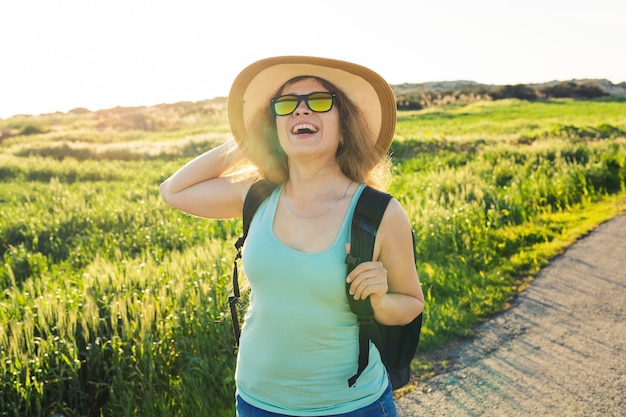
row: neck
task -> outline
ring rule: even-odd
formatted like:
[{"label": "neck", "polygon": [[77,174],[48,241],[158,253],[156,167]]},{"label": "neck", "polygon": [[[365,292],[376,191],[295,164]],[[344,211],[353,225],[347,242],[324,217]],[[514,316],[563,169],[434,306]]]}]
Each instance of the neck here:
[{"label": "neck", "polygon": [[328,172],[304,173],[300,172],[296,173],[290,171],[290,175],[284,187],[289,191],[290,195],[298,196],[301,195],[308,195],[313,198],[330,192],[345,185],[352,180],[347,177],[341,172],[332,172]]},{"label": "neck", "polygon": [[326,195],[336,195],[337,190],[345,188],[351,180],[342,171],[334,160],[333,163],[324,165],[314,164],[307,165],[302,163],[289,165],[289,177],[285,185],[286,191],[288,191],[289,195],[302,200],[308,200],[323,197]]},{"label": "neck", "polygon": [[[347,197],[354,182],[343,175],[342,178],[338,178],[331,181],[316,181],[314,185],[309,184],[309,188],[303,185],[297,185],[289,179],[283,188],[284,204],[288,211],[294,216],[303,219],[316,219],[328,213]],[[294,207],[290,201],[291,199],[296,203]],[[342,191],[336,187],[345,187]]]},{"label": "neck", "polygon": [[326,165],[312,164],[308,165],[302,164],[289,164],[289,177],[288,181],[295,185],[302,186],[312,186],[316,184],[324,184],[328,185],[328,183],[342,178],[347,178],[336,163]]}]

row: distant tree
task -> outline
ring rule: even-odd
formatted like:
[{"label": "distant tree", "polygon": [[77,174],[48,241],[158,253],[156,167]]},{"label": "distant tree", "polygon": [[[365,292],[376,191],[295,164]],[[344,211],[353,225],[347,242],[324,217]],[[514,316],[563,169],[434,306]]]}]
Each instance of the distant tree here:
[{"label": "distant tree", "polygon": [[538,88],[538,92],[543,96],[547,98],[569,98],[573,97],[573,91],[577,85],[571,81],[569,82],[561,82],[555,85],[543,86]]},{"label": "distant tree", "polygon": [[589,99],[602,97],[608,95],[604,90],[597,86],[585,84],[579,84],[575,90],[576,98],[584,98]]},{"label": "distant tree", "polygon": [[574,92],[576,88],[576,83],[569,81],[565,81],[559,83],[555,85],[542,87],[539,90],[542,95],[548,98],[570,98],[574,97]]},{"label": "distant tree", "polygon": [[505,85],[496,87],[491,93],[491,97],[495,100],[502,99],[514,98],[524,100],[533,100],[537,99],[537,94],[534,89],[524,84],[519,84],[515,85]]},{"label": "distant tree", "polygon": [[600,87],[583,83],[579,84],[572,81],[564,81],[557,84],[548,86],[539,87],[538,91],[541,96],[548,98],[579,98],[588,99],[597,98],[608,95],[607,93],[603,91]]},{"label": "distant tree", "polygon": [[421,94],[417,94],[409,94],[401,95],[396,98],[397,110],[419,110],[424,107],[423,102],[423,98]]}]

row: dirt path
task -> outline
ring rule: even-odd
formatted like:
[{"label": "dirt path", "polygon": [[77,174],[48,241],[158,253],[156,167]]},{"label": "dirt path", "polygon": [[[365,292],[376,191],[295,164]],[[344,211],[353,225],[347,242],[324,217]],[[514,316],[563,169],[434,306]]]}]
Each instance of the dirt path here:
[{"label": "dirt path", "polygon": [[464,417],[469,416],[543,417],[548,416],[626,416],[626,215],[621,215],[602,225],[572,246],[540,273],[530,287],[513,302],[513,308],[480,326],[477,338],[461,344],[445,353],[454,363],[448,371],[420,383],[415,391],[397,401],[399,417],[438,416]]}]

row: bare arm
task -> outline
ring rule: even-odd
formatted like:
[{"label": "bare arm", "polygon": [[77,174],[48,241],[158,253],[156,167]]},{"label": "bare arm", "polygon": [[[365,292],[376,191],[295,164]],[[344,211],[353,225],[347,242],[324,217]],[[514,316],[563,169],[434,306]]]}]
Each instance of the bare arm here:
[{"label": "bare arm", "polygon": [[353,283],[351,289],[356,299],[363,299],[370,295],[370,300],[375,313],[375,319],[382,324],[393,325],[399,325],[411,322],[424,309],[424,296],[417,274],[414,261],[412,238],[410,224],[404,211],[396,200],[392,199],[383,217],[375,243],[374,261],[363,263],[356,267],[348,277],[348,281]]},{"label": "bare arm", "polygon": [[160,185],[160,192],[163,200],[171,206],[189,214],[206,218],[228,218],[240,216],[242,211],[243,200],[250,185],[233,182],[225,173],[242,160],[242,154],[233,139],[223,144],[197,157],[182,167],[169,178]]}]

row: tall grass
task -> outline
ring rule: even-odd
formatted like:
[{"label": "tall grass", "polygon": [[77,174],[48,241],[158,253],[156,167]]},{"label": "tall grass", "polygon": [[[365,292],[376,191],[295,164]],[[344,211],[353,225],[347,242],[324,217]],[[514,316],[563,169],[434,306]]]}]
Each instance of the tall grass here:
[{"label": "tall grass", "polygon": [[[580,211],[613,195],[623,198],[626,173],[626,155],[624,147],[612,142],[591,143],[554,139],[532,146],[523,147],[501,144],[485,146],[473,156],[468,154],[451,160],[447,152],[441,151],[445,164],[434,154],[424,154],[398,164],[398,175],[392,191],[407,208],[416,233],[419,258],[418,267],[427,298],[427,315],[423,344],[429,348],[439,345],[452,337],[467,335],[478,321],[502,309],[521,283],[515,279],[531,276],[555,253],[548,246],[533,255],[537,258],[524,256],[540,245],[548,245],[556,239],[569,241],[575,237],[568,228],[575,228],[575,215],[562,225],[562,213],[574,213],[580,217]],[[608,205],[608,216],[617,211]]]},{"label": "tall grass", "polygon": [[[238,221],[208,221],[186,216],[164,205],[158,197],[158,184],[189,158],[224,137],[220,133],[180,131],[180,139],[175,141],[173,131],[85,145],[76,136],[87,124],[76,114],[68,116],[75,131],[56,116],[57,136],[51,135],[46,117],[32,135],[11,137],[0,144],[0,289],[0,416],[48,416],[56,412],[68,416],[229,416],[233,414],[235,358],[230,318],[225,315]],[[432,109],[399,114],[398,135],[393,145],[396,175],[390,190],[406,208],[416,233],[419,258],[417,266],[426,296],[425,320],[420,351],[427,354],[452,339],[469,335],[476,323],[507,307],[507,302],[551,257],[577,237],[625,208],[626,147],[623,103],[562,101],[557,103],[479,103],[462,107]]]},{"label": "tall grass", "polygon": [[29,160],[15,161],[17,175],[12,181],[0,183],[3,207],[0,229],[3,263],[0,267],[0,282],[5,289],[0,306],[0,324],[4,337],[0,342],[0,372],[6,383],[0,402],[1,415],[46,415],[56,411],[68,415],[171,415],[174,409],[192,417],[201,410],[231,410],[226,398],[232,398],[234,363],[230,322],[224,320],[225,299],[228,295],[232,252],[230,242],[238,227],[236,221],[206,222],[180,214],[161,203],[156,190],[166,168],[170,172],[183,162],[110,162],[94,166],[93,161],[66,161],[47,160],[31,169],[39,175],[20,177],[28,170]]}]

